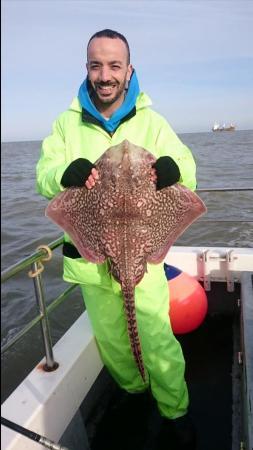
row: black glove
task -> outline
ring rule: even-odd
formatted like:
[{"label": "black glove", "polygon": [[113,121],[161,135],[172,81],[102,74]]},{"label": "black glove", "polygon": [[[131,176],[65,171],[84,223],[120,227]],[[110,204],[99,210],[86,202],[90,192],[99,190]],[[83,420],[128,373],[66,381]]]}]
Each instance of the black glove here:
[{"label": "black glove", "polygon": [[179,181],[180,177],[180,171],[177,164],[175,162],[171,157],[167,156],[163,156],[159,158],[158,158],[156,162],[154,163],[152,167],[155,168],[157,177],[157,183],[156,181],[157,190],[170,186],[174,184]]},{"label": "black glove", "polygon": [[67,168],[63,174],[61,181],[61,183],[65,188],[72,187],[83,187],[85,184],[85,182],[88,178],[91,173],[92,168],[95,168],[95,165],[93,164],[88,160],[84,158],[79,158],[75,160],[67,167]]}]

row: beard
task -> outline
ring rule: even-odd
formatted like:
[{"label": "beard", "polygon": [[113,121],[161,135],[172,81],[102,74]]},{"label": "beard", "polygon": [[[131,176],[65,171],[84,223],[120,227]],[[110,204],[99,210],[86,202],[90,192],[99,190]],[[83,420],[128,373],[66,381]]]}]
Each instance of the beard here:
[{"label": "beard", "polygon": [[[125,96],[125,92],[127,88],[127,82],[126,77],[122,83],[121,81],[121,83],[117,81],[113,82],[105,82],[96,83],[92,84],[90,80],[88,80],[88,89],[90,97],[91,97],[95,104],[101,104],[110,106],[123,96],[124,97]],[[100,95],[99,91],[99,87],[111,87],[109,86],[116,86],[116,90],[114,87],[112,88],[115,89],[115,93],[111,96],[108,96],[108,97]]]}]

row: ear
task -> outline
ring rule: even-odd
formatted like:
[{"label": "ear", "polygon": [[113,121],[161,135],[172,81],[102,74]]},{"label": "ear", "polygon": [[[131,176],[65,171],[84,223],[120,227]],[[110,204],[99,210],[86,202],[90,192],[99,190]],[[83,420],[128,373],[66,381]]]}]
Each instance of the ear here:
[{"label": "ear", "polygon": [[87,75],[87,79],[90,80],[89,73],[89,66],[87,61],[86,65]]},{"label": "ear", "polygon": [[127,70],[127,81],[130,81],[133,70],[133,68],[132,64],[129,64]]}]

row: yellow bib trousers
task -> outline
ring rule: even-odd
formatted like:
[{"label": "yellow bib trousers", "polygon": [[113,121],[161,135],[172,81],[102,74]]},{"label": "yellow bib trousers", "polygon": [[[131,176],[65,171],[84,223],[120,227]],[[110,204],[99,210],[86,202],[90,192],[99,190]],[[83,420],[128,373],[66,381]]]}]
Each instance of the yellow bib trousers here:
[{"label": "yellow bib trousers", "polygon": [[109,275],[103,277],[103,285],[81,285],[84,300],[103,362],[117,383],[124,389],[132,393],[142,392],[150,385],[152,393],[157,402],[159,410],[162,416],[173,419],[185,415],[188,405],[188,392],[184,377],[185,363],[181,348],[172,331],[169,318],[169,299],[168,284],[161,264],[148,266],[148,270],[143,279],[135,288],[135,300],[137,323],[146,375],[145,384],[141,377],[132,353],[127,332],[127,324],[124,309],[124,305],[120,285]]}]

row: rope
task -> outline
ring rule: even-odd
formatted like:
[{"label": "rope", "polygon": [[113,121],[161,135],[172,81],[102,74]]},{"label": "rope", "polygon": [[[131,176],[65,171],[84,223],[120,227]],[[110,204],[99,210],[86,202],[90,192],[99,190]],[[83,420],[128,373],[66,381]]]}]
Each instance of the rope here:
[{"label": "rope", "polygon": [[47,261],[51,260],[52,256],[52,250],[46,245],[41,245],[35,250],[39,251],[44,250],[47,252],[47,255],[41,257],[37,264],[38,264],[38,267],[36,271],[29,270],[28,275],[30,278],[34,278],[40,274],[44,270],[44,266],[41,261]]},{"label": "rope", "polygon": [[34,278],[40,274],[44,269],[44,268],[43,264],[39,261],[38,262],[38,269],[35,271],[33,272],[31,269],[28,273],[28,275],[30,278]]},{"label": "rope", "polygon": [[49,246],[45,245],[40,245],[37,249],[37,251],[44,250],[47,252],[47,256],[42,256],[40,259],[43,261],[49,261],[52,257],[52,251]]}]

